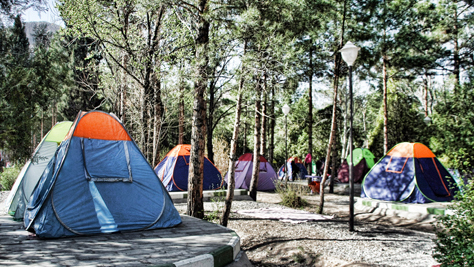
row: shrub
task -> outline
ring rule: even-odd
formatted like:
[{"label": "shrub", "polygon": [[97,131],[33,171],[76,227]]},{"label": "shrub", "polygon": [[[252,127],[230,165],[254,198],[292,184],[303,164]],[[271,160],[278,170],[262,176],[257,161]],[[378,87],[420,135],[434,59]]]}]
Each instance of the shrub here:
[{"label": "shrub", "polygon": [[17,164],[12,167],[8,168],[4,168],[4,170],[0,175],[0,183],[2,190],[7,191],[11,190],[12,187],[17,177],[21,170],[20,165],[19,167]]},{"label": "shrub", "polygon": [[282,200],[280,204],[287,207],[294,208],[300,208],[308,205],[308,202],[301,197],[301,192],[298,192],[297,189],[287,184],[286,187],[284,183],[285,182],[277,182],[276,187],[275,185],[276,191],[280,196],[281,200]]},{"label": "shrub", "polygon": [[474,266],[474,187],[472,184],[464,186],[463,194],[458,193],[457,197],[457,201],[453,203],[449,208],[453,210],[452,214],[441,216],[438,220],[435,225],[437,239],[435,239],[435,249],[432,256],[443,266]]}]

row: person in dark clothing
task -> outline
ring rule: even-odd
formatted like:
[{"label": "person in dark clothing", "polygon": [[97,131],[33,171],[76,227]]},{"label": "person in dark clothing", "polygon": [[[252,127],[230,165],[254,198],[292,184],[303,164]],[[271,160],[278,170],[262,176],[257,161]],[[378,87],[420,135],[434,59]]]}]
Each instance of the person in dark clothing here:
[{"label": "person in dark clothing", "polygon": [[292,160],[291,163],[292,179],[293,180],[297,180],[299,173],[299,168],[296,164],[294,160]]}]

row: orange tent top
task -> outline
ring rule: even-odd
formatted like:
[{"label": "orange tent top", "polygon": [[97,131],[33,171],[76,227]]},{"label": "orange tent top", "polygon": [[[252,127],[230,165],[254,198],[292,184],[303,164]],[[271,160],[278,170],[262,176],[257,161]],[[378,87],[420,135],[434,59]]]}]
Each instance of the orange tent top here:
[{"label": "orange tent top", "polygon": [[95,139],[108,140],[112,140],[116,141],[120,140],[131,141],[131,139],[129,135],[122,125],[115,116],[104,112],[98,111],[91,111],[89,112],[82,112],[77,116],[71,129],[66,138],[66,139],[71,137],[71,135],[78,137]]},{"label": "orange tent top", "polygon": [[387,154],[388,155],[394,157],[405,157],[426,158],[431,158],[436,157],[432,151],[426,146],[424,144],[418,143],[412,143],[404,142],[406,143],[401,143],[392,148]]},{"label": "orange tent top", "polygon": [[170,157],[183,156],[188,156],[190,155],[191,145],[189,144],[182,144],[176,146],[167,153],[166,156]]}]

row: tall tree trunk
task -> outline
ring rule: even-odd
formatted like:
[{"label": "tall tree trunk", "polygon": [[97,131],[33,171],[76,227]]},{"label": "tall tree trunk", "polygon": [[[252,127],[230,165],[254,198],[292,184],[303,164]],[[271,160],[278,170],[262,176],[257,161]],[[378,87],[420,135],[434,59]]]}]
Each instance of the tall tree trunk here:
[{"label": "tall tree trunk", "polygon": [[425,117],[427,117],[429,115],[428,110],[428,75],[425,73],[423,81],[423,102]]},{"label": "tall tree trunk", "polygon": [[[336,140],[338,139],[335,139],[331,153],[332,153],[331,159],[332,158],[331,163],[332,161],[331,172],[331,176],[329,186],[329,193],[334,193],[334,181],[337,176],[337,157],[338,151],[336,148]],[[336,123],[337,125],[337,120]]]},{"label": "tall tree trunk", "polygon": [[263,83],[263,93],[262,91],[263,97],[263,102],[261,106],[261,130],[260,155],[266,156],[266,134],[267,130],[266,125],[266,119],[267,113],[266,109],[267,97],[267,79],[266,72],[264,72]]},{"label": "tall tree trunk", "polygon": [[128,84],[127,75],[128,77],[128,75],[125,70],[127,68],[128,62],[128,55],[124,54],[122,61],[123,67],[121,73],[122,78],[120,90],[120,102],[119,117],[123,124],[125,125],[126,121],[126,112],[125,114],[127,100]]},{"label": "tall tree trunk", "polygon": [[255,201],[257,200],[257,189],[259,174],[260,157],[259,151],[260,153],[260,130],[261,124],[260,126],[261,109],[260,111],[262,92],[260,83],[256,87],[257,93],[256,91],[255,110],[255,123],[254,144],[252,176],[250,185],[249,190],[249,194],[251,198]]},{"label": "tall tree trunk", "polygon": [[268,159],[270,163],[273,167],[275,167],[273,163],[274,159],[274,147],[275,145],[274,141],[275,133],[275,99],[274,94],[275,96],[274,87],[272,83],[271,94],[271,101],[269,113],[270,115],[270,138],[269,151],[269,155]]},{"label": "tall tree trunk", "polygon": [[[331,154],[331,149],[335,138],[336,132],[336,119],[338,92],[338,87],[340,71],[341,59],[341,53],[337,52],[335,58],[334,70],[333,89],[333,108],[332,115],[331,130],[328,145],[325,162],[322,180],[320,184],[320,204],[318,212],[319,214],[323,214],[324,204],[324,185],[327,179],[330,162]],[[339,51],[343,46],[345,28],[346,12],[346,8],[347,0],[344,0],[343,15],[342,22],[342,26],[339,46],[337,50]]]},{"label": "tall tree trunk", "polygon": [[385,54],[383,56],[383,113],[384,125],[383,129],[384,139],[383,149],[384,151],[384,155],[387,153],[388,149],[388,106],[387,102],[388,94],[387,81],[388,77],[387,70],[387,58]]},{"label": "tall tree trunk", "polygon": [[44,112],[45,111],[41,110],[41,126],[40,124],[41,130],[41,140],[43,139],[44,135]]},{"label": "tall tree trunk", "polygon": [[454,23],[453,27],[454,45],[453,57],[454,61],[454,66],[453,70],[454,78],[454,93],[456,96],[457,92],[457,89],[460,85],[460,61],[459,52],[458,35],[459,31],[458,26],[458,18],[457,3],[456,5],[455,3],[456,7],[454,11]]},{"label": "tall tree trunk", "polygon": [[184,88],[185,90],[184,82],[182,76],[182,74],[180,74],[179,91],[179,123],[178,132],[179,130],[178,139],[178,144],[184,144]]},{"label": "tall tree trunk", "polygon": [[153,76],[154,78],[154,85],[155,83],[154,90],[154,114],[153,145],[153,166],[156,166],[160,161],[160,140],[162,125],[163,104],[161,97],[161,84],[160,79],[157,77],[155,72]]},{"label": "tall tree trunk", "polygon": [[[308,77],[309,81],[308,104],[308,126],[307,124],[308,130],[308,152],[312,157],[313,137],[312,131],[313,123],[313,108],[312,89],[312,85],[313,73],[314,73],[312,61],[313,51],[312,40],[310,39],[311,43],[311,47],[309,53],[309,73]],[[311,170],[309,170],[309,174],[311,175]],[[311,169],[311,161],[309,165]]]},{"label": "tall tree trunk", "polygon": [[213,128],[214,112],[215,104],[214,106],[215,97],[214,90],[215,92],[215,87],[213,79],[211,79],[209,90],[209,101],[208,105],[207,122],[207,158],[212,162],[214,162],[213,155],[213,139],[212,141],[213,135]]},{"label": "tall tree trunk", "polygon": [[203,193],[203,169],[206,131],[206,105],[204,95],[207,85],[208,76],[206,72],[208,65],[207,46],[209,42],[209,32],[210,24],[207,20],[208,6],[208,0],[199,0],[198,5],[199,12],[198,35],[195,41],[195,57],[197,61],[196,66],[196,78],[194,89],[193,121],[192,126],[191,145],[188,184],[187,215],[199,218],[204,218]]},{"label": "tall tree trunk", "polygon": [[[230,146],[230,153],[228,171],[228,186],[226,196],[225,204],[223,212],[221,219],[220,224],[224,226],[227,226],[228,221],[234,196],[235,182],[235,163],[237,159],[237,153],[236,155],[238,138],[240,126],[240,119],[242,107],[242,101],[244,81],[245,74],[244,73],[244,67],[242,64],[241,71],[241,75],[239,83],[239,89],[237,102],[236,109],[234,127],[233,134]],[[247,45],[247,41],[244,41],[244,54],[245,56]]]}]

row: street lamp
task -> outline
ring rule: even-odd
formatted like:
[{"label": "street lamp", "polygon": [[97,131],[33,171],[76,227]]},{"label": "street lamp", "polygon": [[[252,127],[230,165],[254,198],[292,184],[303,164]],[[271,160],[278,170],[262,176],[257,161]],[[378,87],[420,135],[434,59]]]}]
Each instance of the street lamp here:
[{"label": "street lamp", "polygon": [[343,59],[349,67],[349,86],[350,108],[350,126],[349,149],[350,153],[349,174],[350,193],[349,222],[349,231],[354,231],[354,190],[353,167],[353,136],[352,132],[353,128],[353,107],[352,72],[352,67],[357,57],[360,48],[355,46],[352,42],[348,41],[345,45],[340,51]]},{"label": "street lamp", "polygon": [[428,116],[426,116],[423,121],[424,121],[425,124],[428,125],[431,123],[432,119]]},{"label": "street lamp", "polygon": [[289,114],[290,108],[286,103],[282,108],[282,112],[284,113],[285,117],[285,164],[285,186],[288,179],[288,166],[287,161],[288,157],[287,142],[287,115]]}]

